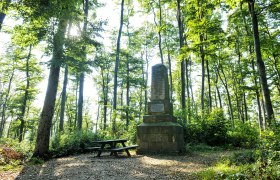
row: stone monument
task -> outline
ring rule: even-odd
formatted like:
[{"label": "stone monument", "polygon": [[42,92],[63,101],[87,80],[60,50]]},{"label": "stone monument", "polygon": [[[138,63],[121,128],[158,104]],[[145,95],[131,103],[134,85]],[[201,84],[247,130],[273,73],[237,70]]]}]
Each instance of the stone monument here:
[{"label": "stone monument", "polygon": [[173,107],[170,102],[169,91],[168,79],[167,68],[162,64],[158,64],[152,67],[151,97],[147,109],[148,115],[143,116],[143,123],[137,126],[137,142],[139,146],[137,149],[137,154],[154,153],[179,153],[184,151],[184,147],[183,130],[182,125],[178,124],[176,119],[173,115]]}]

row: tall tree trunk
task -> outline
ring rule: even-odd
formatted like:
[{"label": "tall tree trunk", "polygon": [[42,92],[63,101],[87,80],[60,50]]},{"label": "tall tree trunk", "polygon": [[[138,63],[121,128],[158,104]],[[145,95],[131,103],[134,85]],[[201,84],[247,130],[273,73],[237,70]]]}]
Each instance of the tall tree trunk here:
[{"label": "tall tree trunk", "polygon": [[107,126],[107,113],[108,97],[108,88],[109,80],[109,76],[108,71],[105,78],[104,74],[104,70],[102,68],[101,73],[102,81],[102,85],[103,101],[103,129],[105,130]]},{"label": "tall tree trunk", "polygon": [[7,104],[9,99],[11,87],[14,76],[14,70],[15,72],[14,67],[11,74],[11,75],[9,79],[9,82],[7,92],[5,96],[4,102],[2,106],[2,112],[0,128],[0,138],[4,137],[3,136],[3,132],[5,127],[6,121],[6,114]]},{"label": "tall tree trunk", "polygon": [[[181,105],[183,113],[183,122],[186,123],[186,105],[185,88],[185,61],[183,58],[181,61],[181,74],[180,72],[181,78]],[[182,48],[183,48],[184,44],[183,27],[183,21],[181,11],[181,0],[177,0],[177,17],[179,32],[179,38],[180,52]]]},{"label": "tall tree trunk", "polygon": [[[147,48],[148,48],[147,40],[146,40],[145,45],[145,61],[146,65],[145,82],[144,80],[145,84],[145,88],[144,97],[145,98],[144,103],[144,111],[146,114],[147,110],[148,96],[147,88],[148,86],[148,75],[149,75],[148,71],[149,63],[148,56],[148,52]],[[146,38],[147,38],[146,36],[145,40]]]},{"label": "tall tree trunk", "polygon": [[261,48],[259,37],[258,22],[257,16],[254,9],[254,1],[249,1],[248,3],[249,11],[251,15],[252,20],[252,24],[254,39],[255,50],[257,62],[257,65],[260,78],[261,86],[264,98],[265,110],[266,110],[268,126],[270,126],[275,123],[274,120],[274,114],[271,100],[270,95],[270,91],[268,87],[266,73],[265,65],[262,59]]},{"label": "tall tree trunk", "polygon": [[[86,65],[82,64],[81,67],[81,71],[79,79],[79,92],[78,109],[77,125],[77,129],[80,131],[82,129],[83,115],[83,111],[84,93],[84,78],[85,80],[84,66]],[[87,31],[88,17],[89,6],[89,2],[88,0],[84,0],[84,8],[83,6],[84,12],[84,19],[83,30],[82,35],[83,33],[84,38],[86,38]],[[86,59],[86,46],[83,46],[82,49],[83,57],[85,61]]]},{"label": "tall tree trunk", "polygon": [[77,116],[78,114],[77,121],[77,129],[80,130],[82,129],[83,113],[83,99],[84,83],[84,75],[83,71],[80,75],[79,80],[79,91],[78,106],[78,112]]},{"label": "tall tree trunk", "polygon": [[189,75],[189,71],[188,67],[190,63],[189,63],[191,59],[189,59],[191,58],[187,59],[185,66],[187,67],[185,67],[186,73],[185,71],[186,75],[185,73],[186,77],[186,85],[187,101],[187,111],[188,109],[186,116],[187,114],[187,121],[190,125],[191,121],[191,106],[190,89],[189,91],[190,86]]},{"label": "tall tree trunk", "polygon": [[23,100],[23,102],[21,106],[21,112],[19,118],[20,122],[19,137],[19,142],[21,142],[23,140],[25,124],[24,115],[25,117],[26,108],[29,94],[30,82],[29,65],[29,61],[31,57],[32,45],[29,46],[29,52],[26,61],[26,85]]},{"label": "tall tree trunk", "polygon": [[98,107],[96,121],[95,128],[95,132],[97,135],[98,129],[98,125],[100,114],[100,105],[98,102]]},{"label": "tall tree trunk", "polygon": [[[79,86],[79,82],[76,78],[75,94],[75,114],[74,125],[74,129],[76,129],[78,120],[78,100]],[[78,77],[77,74],[76,77]]]},{"label": "tall tree trunk", "polygon": [[48,154],[49,148],[50,133],[55,104],[57,92],[58,83],[59,79],[60,65],[62,63],[63,59],[62,60],[63,54],[64,37],[65,33],[67,24],[65,19],[61,19],[59,22],[57,31],[54,37],[54,41],[53,54],[52,63],[51,63],[47,89],[44,104],[41,115],[38,127],[38,131],[37,136],[35,148],[33,155],[35,157],[44,157]]},{"label": "tall tree trunk", "polygon": [[[258,108],[258,112],[259,126],[261,130],[264,129],[263,118],[262,114],[262,110],[260,98],[260,93],[258,89],[258,88],[256,88],[255,93],[256,93],[256,97]],[[256,73],[254,60],[252,59],[251,63],[253,71],[254,77],[254,85],[257,87],[258,87],[258,83],[259,84],[256,76],[255,75]],[[252,54],[252,50],[251,49],[252,49],[250,45],[250,53]]]},{"label": "tall tree trunk", "polygon": [[[65,110],[65,106],[67,97],[67,93],[68,77],[68,67],[67,62],[65,66],[64,77],[63,86],[61,96],[62,96],[61,99],[61,103],[60,114],[59,118],[60,116],[59,126],[59,130],[61,133],[64,129],[64,120]],[[72,26],[72,20],[69,20],[68,30],[67,35],[68,38],[70,38],[70,34]]]},{"label": "tall tree trunk", "polygon": [[[118,71],[120,58],[120,45],[122,30],[123,24],[124,4],[124,0],[122,0],[121,3],[121,8],[120,25],[118,35],[117,41],[116,56],[115,64],[114,77],[114,84],[113,101],[113,109],[114,113],[116,113],[117,105],[117,96],[118,78]],[[112,125],[112,130],[114,133],[116,129],[115,125],[115,122],[116,118],[114,114],[113,116],[114,116],[112,120],[113,122],[112,121],[113,127]]]},{"label": "tall tree trunk", "polygon": [[210,113],[212,110],[212,101],[211,86],[211,82],[210,73],[209,66],[209,62],[210,61],[206,60],[206,64],[207,78],[208,82],[207,80],[208,84],[208,99],[209,103],[208,101],[209,107]]},{"label": "tall tree trunk", "polygon": [[4,21],[6,14],[2,12],[0,12],[0,32],[2,28],[2,25]]},{"label": "tall tree trunk", "polygon": [[127,54],[126,71],[126,127],[128,127],[129,123],[129,117],[130,101],[130,92],[129,94],[130,88],[130,80],[129,75],[130,77],[129,62],[128,56]]},{"label": "tall tree trunk", "polygon": [[64,77],[63,87],[61,101],[60,116],[59,127],[59,131],[63,131],[64,129],[64,121],[65,107],[67,95],[67,91],[68,77],[68,67],[66,64],[65,68]]},{"label": "tall tree trunk", "polygon": [[[258,108],[258,113],[259,125],[260,129],[262,129],[264,128],[263,123],[262,109],[260,99],[260,93],[258,88],[256,88],[255,93],[256,93],[256,97]],[[256,76],[255,75],[256,73],[254,60],[252,59],[251,58],[251,63],[253,71],[254,77],[254,86],[257,87],[258,87],[258,83],[259,84]],[[247,36],[249,37],[251,36],[251,32],[250,34],[248,24],[246,20],[245,13],[242,13],[242,18],[245,25],[245,28]],[[248,47],[249,49],[250,58],[251,57],[253,57],[253,53],[252,46],[250,43]],[[240,7],[242,12],[246,12],[242,10],[243,8],[242,3],[241,2]]]},{"label": "tall tree trunk", "polygon": [[[218,96],[219,104],[219,108],[222,109],[223,108],[222,104],[222,100],[220,92],[218,85],[218,81],[219,77],[218,73],[216,71],[216,78],[215,83],[216,91]],[[217,104],[216,106],[218,106]]]},{"label": "tall tree trunk", "polygon": [[[234,121],[233,110],[232,105],[231,98],[228,87],[227,80],[227,79],[224,73],[222,66],[220,66],[218,70],[219,71],[217,71],[221,81],[225,88],[227,96],[229,106],[229,110],[231,123],[231,127],[234,128]],[[223,80],[222,76],[221,78],[221,74],[222,73],[223,76],[225,80]],[[220,69],[221,71],[221,72],[220,74]]]},{"label": "tall tree trunk", "polygon": [[196,117],[197,117],[198,113],[197,107],[195,102],[193,90],[192,81],[191,75],[192,69],[192,61],[189,61],[190,65],[189,63],[189,78],[190,76],[189,81],[190,81],[189,84],[190,91],[191,97],[191,102],[192,110],[193,110]]},{"label": "tall tree trunk", "polygon": [[[202,85],[201,86],[201,105],[202,117],[204,117],[204,102],[205,86],[205,57],[203,44],[201,44],[200,47],[201,64],[202,74],[201,79],[202,77],[201,81]],[[200,36],[200,43],[202,43],[204,38],[202,34]]]}]

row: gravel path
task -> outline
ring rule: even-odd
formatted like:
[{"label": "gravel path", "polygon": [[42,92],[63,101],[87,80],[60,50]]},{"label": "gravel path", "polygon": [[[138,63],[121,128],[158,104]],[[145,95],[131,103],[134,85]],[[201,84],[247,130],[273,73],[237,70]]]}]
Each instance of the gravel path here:
[{"label": "gravel path", "polygon": [[15,180],[13,179],[22,180],[77,180],[108,180],[122,180],[145,179],[160,179],[164,180],[173,179],[195,179],[195,172],[201,171],[215,163],[220,157],[225,155],[226,152],[219,152],[209,154],[195,153],[191,155],[177,156],[161,156],[157,155],[145,156],[136,155],[134,154],[129,158],[124,155],[119,157],[111,157],[106,154],[98,159],[94,153],[84,154],[73,156],[53,159],[41,165],[24,167],[21,172],[8,172],[0,174],[0,179]]}]

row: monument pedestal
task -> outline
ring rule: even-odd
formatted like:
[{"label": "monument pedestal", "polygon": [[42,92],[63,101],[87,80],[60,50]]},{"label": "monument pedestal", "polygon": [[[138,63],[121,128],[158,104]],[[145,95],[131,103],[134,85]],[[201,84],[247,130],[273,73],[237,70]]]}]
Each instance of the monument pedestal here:
[{"label": "monument pedestal", "polygon": [[160,153],[177,154],[183,152],[184,152],[184,148],[183,129],[178,123],[174,122],[155,122],[153,123],[143,123],[138,126],[137,127],[137,138],[139,147],[137,149],[137,154],[156,153]]}]

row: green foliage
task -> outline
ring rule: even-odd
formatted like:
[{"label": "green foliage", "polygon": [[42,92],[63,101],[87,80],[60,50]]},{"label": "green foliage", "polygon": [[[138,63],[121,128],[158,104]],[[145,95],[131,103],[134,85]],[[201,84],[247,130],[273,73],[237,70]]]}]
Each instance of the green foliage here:
[{"label": "green foliage", "polygon": [[5,171],[12,169],[18,168],[21,165],[28,159],[31,157],[32,153],[33,146],[25,141],[20,143],[18,141],[11,139],[7,138],[3,138],[1,139],[0,140],[0,171],[4,170]]},{"label": "green foliage", "polygon": [[252,148],[257,147],[257,146],[259,142],[259,133],[256,127],[252,127],[250,124],[244,123],[246,124],[241,123],[237,123],[234,129],[229,130],[227,134],[227,135],[229,139],[229,144],[230,144],[234,147]]},{"label": "green foliage", "polygon": [[216,109],[209,114],[204,116],[204,120],[196,120],[200,123],[194,124],[189,124],[185,126],[185,142],[187,143],[198,144],[203,143],[212,146],[222,146],[233,147],[252,148],[256,148],[259,143],[259,133],[256,127],[249,124],[245,123],[236,122],[235,128],[230,128],[224,117],[222,110]]},{"label": "green foliage", "polygon": [[223,113],[221,110],[216,110],[209,114],[207,118],[206,116],[205,119],[207,120],[201,121],[197,124],[191,124],[186,126],[185,129],[185,142],[188,143],[204,143],[211,146],[220,146],[224,145],[228,142],[227,135],[227,126],[224,120]]},{"label": "green foliage", "polygon": [[280,174],[279,170],[280,166],[280,160],[279,141],[279,133],[278,129],[274,130],[275,131],[267,130],[263,131],[260,136],[257,150],[242,150],[242,152],[235,153],[231,158],[225,159],[221,162],[214,166],[198,174],[201,179],[280,179]]},{"label": "green foliage", "polygon": [[58,157],[70,155],[79,153],[83,152],[85,147],[88,147],[94,145],[93,142],[94,141],[99,139],[103,139],[103,137],[101,137],[94,133],[90,131],[75,131],[77,132],[69,133],[59,134],[55,136],[54,137],[51,141],[51,145],[50,154],[54,157]]},{"label": "green foliage", "polygon": [[244,150],[244,151],[236,153],[234,153],[233,157],[230,158],[230,163],[236,165],[242,165],[255,163],[257,160],[257,155],[254,151],[250,150]]}]

